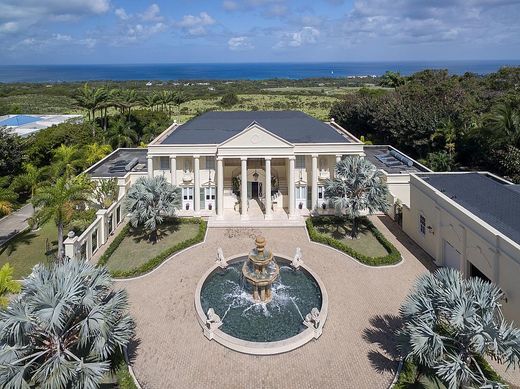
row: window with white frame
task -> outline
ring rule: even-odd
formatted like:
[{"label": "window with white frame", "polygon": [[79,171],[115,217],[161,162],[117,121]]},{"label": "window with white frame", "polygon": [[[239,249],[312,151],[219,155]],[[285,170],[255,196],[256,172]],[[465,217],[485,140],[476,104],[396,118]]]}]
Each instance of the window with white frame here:
[{"label": "window with white frame", "polygon": [[318,186],[318,199],[320,200],[324,200],[325,198],[325,187],[323,186]]},{"label": "window with white frame", "polygon": [[426,220],[424,216],[422,215],[420,215],[419,218],[419,229],[421,234],[424,235],[425,235],[426,229]]},{"label": "window with white frame", "polygon": [[163,170],[169,170],[170,168],[170,161],[169,157],[165,156],[161,156],[160,159],[160,169]]},{"label": "window with white frame", "polygon": [[182,188],[182,191],[183,201],[192,201],[193,199],[193,192],[194,188],[192,187],[184,187],[186,188]]},{"label": "window with white frame", "polygon": [[297,155],[296,157],[295,164],[295,168],[298,169],[305,169],[305,156],[303,155]]},{"label": "window with white frame", "polygon": [[215,157],[213,156],[206,156],[205,159],[205,169],[208,170],[215,170]]}]

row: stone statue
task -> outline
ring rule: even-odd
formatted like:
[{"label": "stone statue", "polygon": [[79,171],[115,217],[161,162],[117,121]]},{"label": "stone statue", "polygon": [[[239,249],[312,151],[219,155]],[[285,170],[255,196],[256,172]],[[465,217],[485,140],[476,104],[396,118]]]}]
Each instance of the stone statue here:
[{"label": "stone statue", "polygon": [[312,308],[311,312],[306,315],[304,322],[305,325],[310,328],[318,329],[320,324],[320,314],[319,310],[315,307],[313,308]]},{"label": "stone statue", "polygon": [[216,261],[217,264],[223,269],[227,268],[228,265],[223,253],[223,251],[221,247],[220,246],[217,250]]},{"label": "stone statue", "polygon": [[207,318],[206,323],[207,327],[211,330],[218,328],[222,323],[221,318],[215,312],[213,308],[209,308],[207,314]]},{"label": "stone statue", "polygon": [[303,257],[301,249],[298,247],[297,247],[295,255],[291,263],[291,266],[296,269],[298,269],[303,263],[302,257]]}]

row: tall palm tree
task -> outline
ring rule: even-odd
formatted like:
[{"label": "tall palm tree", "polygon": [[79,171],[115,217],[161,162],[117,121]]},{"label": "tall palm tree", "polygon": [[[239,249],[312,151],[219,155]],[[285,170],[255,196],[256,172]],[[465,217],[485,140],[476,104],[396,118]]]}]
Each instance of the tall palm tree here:
[{"label": "tall palm tree", "polygon": [[112,147],[107,144],[100,144],[96,142],[95,143],[87,145],[85,151],[86,156],[85,161],[88,166],[92,165],[102,159],[112,151]]},{"label": "tall palm tree", "polygon": [[163,176],[153,177],[154,178],[141,177],[136,182],[129,190],[127,196],[125,204],[126,208],[130,214],[130,222],[133,227],[142,226],[149,234],[149,241],[153,243],[157,242],[159,225],[163,222],[165,217],[170,217],[175,215],[176,210],[180,209],[181,205],[181,189],[170,184]]},{"label": "tall palm tree", "polygon": [[106,268],[79,261],[72,260],[46,267],[37,264],[30,276],[23,283],[21,294],[10,303],[8,309],[0,311],[0,388],[54,388],[59,389],[74,388],[97,389],[103,378],[109,371],[114,357],[126,348],[134,335],[135,323],[128,313],[128,296],[124,289],[113,290],[110,276]]},{"label": "tall palm tree", "polygon": [[422,367],[433,369],[436,375],[451,389],[475,387],[498,388],[504,386],[499,383],[490,381],[484,374],[480,366],[480,361],[487,357],[514,367],[520,367],[520,330],[505,322],[501,310],[501,301],[503,294],[496,285],[478,278],[464,279],[459,271],[447,268],[442,268],[433,273],[427,273],[419,277],[414,288],[402,305],[400,312],[404,327],[400,332],[400,349],[405,358]]},{"label": "tall palm tree", "polygon": [[17,199],[17,195],[8,185],[9,181],[9,177],[0,177],[0,216],[7,215],[11,213],[13,209],[13,202]]},{"label": "tall palm tree", "polygon": [[39,168],[34,165],[30,163],[24,163],[23,165],[24,173],[16,177],[13,181],[13,186],[17,188],[28,188],[31,194],[31,198],[34,197],[35,191],[37,187],[41,184],[45,175],[46,168]]},{"label": "tall palm tree", "polygon": [[122,108],[123,112],[127,111],[127,118],[129,118],[131,113],[131,108],[138,104],[139,102],[139,97],[136,91],[132,89],[123,89],[119,94],[119,104]]},{"label": "tall palm tree", "polygon": [[325,187],[325,194],[330,200],[334,206],[338,214],[344,214],[352,220],[351,238],[356,238],[358,233],[358,220],[363,212],[373,213],[386,211],[389,206],[388,199],[389,193],[383,173],[374,166],[369,160],[359,157],[347,157],[336,164],[335,171],[335,178],[326,182]]},{"label": "tall palm tree", "polygon": [[92,88],[86,83],[79,90],[75,97],[76,101],[80,107],[85,108],[88,112],[88,118],[92,123],[92,127],[93,135],[95,138],[95,114],[96,110],[100,109],[107,98],[107,93],[105,88]]},{"label": "tall palm tree", "polygon": [[77,168],[80,164],[81,160],[79,152],[77,146],[69,146],[62,144],[57,148],[52,151],[53,155],[53,167],[55,170],[55,174],[58,175],[64,174],[69,177],[75,173]]},{"label": "tall palm tree", "polygon": [[504,103],[495,107],[495,108],[487,118],[484,124],[486,128],[485,131],[494,139],[496,143],[512,145],[516,147],[520,147],[520,112],[514,109],[513,108],[511,103]]},{"label": "tall palm tree", "polygon": [[153,111],[156,106],[162,104],[162,96],[154,92],[141,96],[141,97],[140,101],[142,105],[152,110]]},{"label": "tall palm tree", "polygon": [[64,225],[71,220],[76,205],[80,203],[88,200],[93,190],[93,185],[87,176],[82,175],[75,177],[70,177],[65,175],[58,178],[55,183],[38,188],[32,202],[35,208],[35,219],[42,223],[47,221],[53,218],[58,230],[58,251],[57,258],[60,262],[64,257],[63,239],[64,233]]},{"label": "tall palm tree", "polygon": [[138,136],[137,132],[133,129],[134,123],[128,121],[123,118],[119,118],[116,122],[111,125],[107,133],[108,141],[114,150],[121,147],[133,147],[138,140]]}]

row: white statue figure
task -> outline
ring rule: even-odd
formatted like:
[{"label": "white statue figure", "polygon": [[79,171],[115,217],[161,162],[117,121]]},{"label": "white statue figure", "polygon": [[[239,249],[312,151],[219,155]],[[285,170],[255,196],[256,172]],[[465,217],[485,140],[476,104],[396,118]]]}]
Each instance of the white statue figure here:
[{"label": "white statue figure", "polygon": [[206,323],[207,327],[211,330],[218,328],[222,323],[221,318],[215,312],[213,308],[209,308],[207,312],[207,318]]},{"label": "white statue figure", "polygon": [[228,265],[223,253],[223,251],[221,247],[220,246],[217,250],[216,261],[219,266],[223,269],[227,268]]},{"label": "white statue figure", "polygon": [[297,247],[295,255],[290,265],[296,269],[298,269],[303,263],[303,259],[302,261],[303,256],[300,247]]},{"label": "white statue figure", "polygon": [[320,314],[319,310],[315,307],[313,308],[312,308],[311,312],[306,315],[304,322],[305,325],[310,328],[318,329],[320,324]]}]

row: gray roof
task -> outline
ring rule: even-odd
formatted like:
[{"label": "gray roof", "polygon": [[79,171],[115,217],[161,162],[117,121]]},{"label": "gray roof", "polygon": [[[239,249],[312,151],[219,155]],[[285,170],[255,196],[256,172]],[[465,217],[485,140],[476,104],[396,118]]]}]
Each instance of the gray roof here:
[{"label": "gray roof", "polygon": [[106,178],[115,178],[124,177],[128,172],[125,168],[134,158],[138,158],[138,163],[129,171],[136,172],[147,172],[147,154],[148,150],[145,148],[123,148],[117,150],[104,159],[100,161],[85,171],[93,177]]},{"label": "gray roof", "polygon": [[479,218],[483,220],[516,242],[520,244],[520,193],[515,185],[511,185],[497,179],[485,173],[471,172],[473,173],[462,173],[452,174],[446,173],[426,175],[421,173],[420,177],[437,189]]},{"label": "gray roof", "polygon": [[349,138],[346,134],[342,134],[331,126],[316,119],[300,111],[220,111],[218,112],[207,112],[178,127],[163,140],[161,144],[220,144],[247,128],[251,123],[256,122],[267,130],[291,143],[353,143],[355,140]]},{"label": "gray roof", "polygon": [[[363,149],[366,155],[366,158],[371,162],[379,169],[383,170],[389,174],[399,174],[410,173],[425,172],[430,171],[414,160],[397,150],[386,145],[364,145]],[[391,150],[405,158],[413,163],[413,165],[409,166],[394,158],[389,154]],[[392,163],[384,163],[381,157],[384,157],[387,162],[391,159]]]}]

